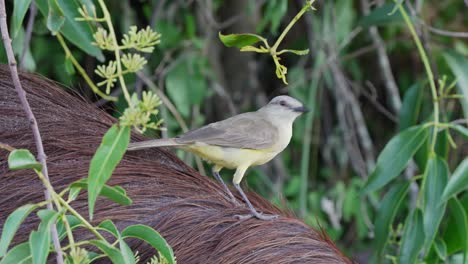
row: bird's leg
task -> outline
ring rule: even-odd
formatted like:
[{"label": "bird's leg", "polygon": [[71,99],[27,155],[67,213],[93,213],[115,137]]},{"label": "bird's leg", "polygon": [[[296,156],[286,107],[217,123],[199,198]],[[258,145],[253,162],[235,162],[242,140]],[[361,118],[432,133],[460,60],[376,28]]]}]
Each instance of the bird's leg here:
[{"label": "bird's leg", "polygon": [[227,193],[231,200],[235,205],[239,205],[239,204],[232,193],[229,189],[228,187],[223,180],[219,173],[219,172],[221,168],[217,166],[215,166],[212,171],[213,174],[216,179],[223,187],[226,193]]},{"label": "bird's leg", "polygon": [[[243,191],[239,184],[234,183],[234,185],[241,195],[245,202],[248,206],[251,212],[252,216],[262,220],[272,220],[277,218],[279,216],[277,215],[268,215],[261,213],[257,211],[256,210],[251,203],[244,192]],[[240,219],[247,218],[244,216],[239,216]],[[246,217],[251,217],[249,216],[248,216]]]}]

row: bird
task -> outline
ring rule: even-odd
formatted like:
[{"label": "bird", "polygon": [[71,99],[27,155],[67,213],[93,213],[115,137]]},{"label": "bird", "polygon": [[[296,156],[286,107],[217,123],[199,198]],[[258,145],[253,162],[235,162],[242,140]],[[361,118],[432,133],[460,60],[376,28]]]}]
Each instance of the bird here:
[{"label": "bird", "polygon": [[239,114],[218,122],[211,123],[200,128],[192,130],[173,138],[159,139],[130,143],[127,149],[132,151],[156,147],[175,147],[192,153],[213,164],[212,172],[217,181],[221,184],[224,190],[235,204],[239,204],[219,174],[223,168],[235,169],[232,182],[235,187],[250,210],[248,217],[255,217],[262,220],[271,220],[277,218],[277,215],[270,215],[257,211],[251,203],[242,189],[240,183],[249,167],[265,164],[284,150],[288,145],[291,139],[293,122],[302,114],[309,111],[298,99],[285,95],[275,97],[267,104],[256,111]]}]

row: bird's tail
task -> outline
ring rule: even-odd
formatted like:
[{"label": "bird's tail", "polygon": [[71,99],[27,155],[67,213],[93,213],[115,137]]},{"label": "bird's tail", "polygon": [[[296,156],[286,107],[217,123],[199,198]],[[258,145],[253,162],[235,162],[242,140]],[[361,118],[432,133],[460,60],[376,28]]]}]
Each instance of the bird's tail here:
[{"label": "bird's tail", "polygon": [[170,138],[168,139],[157,139],[131,143],[129,144],[127,150],[131,151],[136,150],[151,148],[156,147],[175,146],[179,146],[184,144],[177,143],[174,139]]}]

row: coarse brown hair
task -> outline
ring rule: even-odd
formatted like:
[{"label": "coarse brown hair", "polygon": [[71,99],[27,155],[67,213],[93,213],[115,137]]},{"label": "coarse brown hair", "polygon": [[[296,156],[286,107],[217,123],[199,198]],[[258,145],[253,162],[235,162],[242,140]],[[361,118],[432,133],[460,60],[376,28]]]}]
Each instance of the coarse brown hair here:
[{"label": "coarse brown hair", "polygon": [[[288,212],[281,211],[268,201],[253,193],[247,195],[257,209],[270,214],[280,214],[279,218],[273,221],[263,221],[255,219],[239,220],[235,216],[249,213],[245,206],[234,206],[216,182],[192,169],[166,149],[151,149],[127,153],[113,174],[109,184],[123,186],[133,201],[132,206],[121,206],[102,198],[97,200],[95,223],[111,218],[120,229],[131,224],[139,223],[148,225],[159,231],[174,249],[178,263],[245,263],[351,263],[323,233],[308,226]],[[31,74],[21,73],[20,78],[36,118],[43,138],[51,182],[55,189],[59,191],[75,180],[86,177],[90,160],[105,132],[116,120],[106,113],[81,99],[69,94],[52,82]],[[34,142],[30,128],[11,81],[10,72],[6,66],[0,66],[0,141],[16,148],[26,148],[35,153]],[[8,170],[7,160],[8,152],[0,149],[0,227],[5,221],[7,216],[16,208],[24,204],[42,201],[44,197],[41,184],[33,172],[24,170],[16,171]],[[31,215],[18,231],[15,243],[25,241],[30,230],[37,227],[37,217]],[[133,250],[138,250],[142,260],[148,260],[155,252],[149,245],[132,239],[129,244]],[[87,215],[86,194],[71,205],[84,215]],[[141,135],[132,134],[132,141],[144,140]]]}]

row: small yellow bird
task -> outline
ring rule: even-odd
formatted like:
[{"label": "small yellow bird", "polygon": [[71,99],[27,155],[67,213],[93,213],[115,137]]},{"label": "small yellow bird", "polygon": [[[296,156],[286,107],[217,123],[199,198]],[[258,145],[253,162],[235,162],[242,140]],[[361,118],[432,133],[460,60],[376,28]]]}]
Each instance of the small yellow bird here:
[{"label": "small yellow bird", "polygon": [[157,139],[129,144],[128,150],[137,150],[155,147],[173,146],[193,153],[205,160],[214,164],[213,173],[216,179],[220,182],[231,199],[237,204],[236,200],[222,179],[219,173],[222,168],[236,169],[233,179],[233,184],[239,192],[250,209],[252,216],[264,220],[274,219],[278,215],[267,215],[256,211],[241,188],[240,183],[246,171],[249,167],[263,164],[269,161],[286,148],[292,136],[292,124],[297,117],[308,110],[302,103],[290,96],[276,96],[266,105],[255,112],[243,113],[218,122],[212,123],[198,129],[193,130],[174,138],[166,139]]}]

